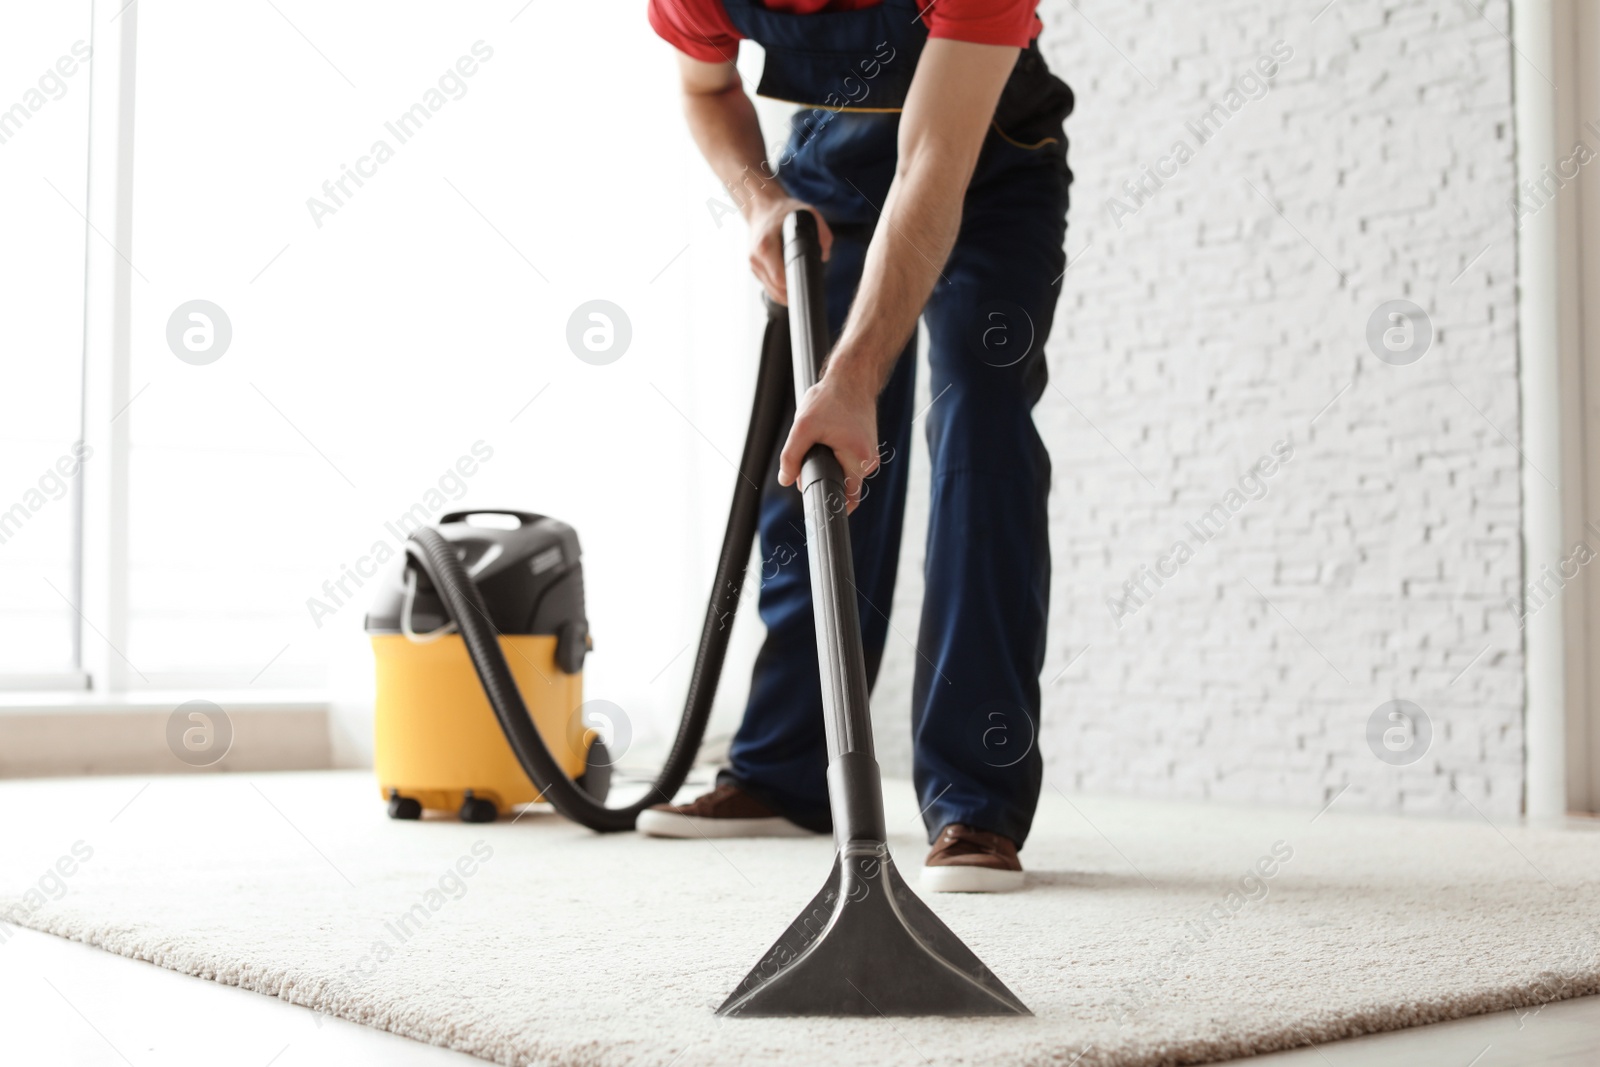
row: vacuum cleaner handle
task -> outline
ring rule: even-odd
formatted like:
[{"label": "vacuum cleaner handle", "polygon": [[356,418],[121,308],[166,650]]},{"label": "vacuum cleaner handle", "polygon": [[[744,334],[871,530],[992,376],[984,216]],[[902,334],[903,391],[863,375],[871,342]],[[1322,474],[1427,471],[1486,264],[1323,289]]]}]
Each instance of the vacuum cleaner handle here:
[{"label": "vacuum cleaner handle", "polygon": [[517,510],[494,508],[476,508],[468,510],[450,512],[440,517],[438,525],[460,521],[476,515],[499,515],[513,517],[519,520],[520,525],[525,526],[541,521],[545,516]]},{"label": "vacuum cleaner handle", "polygon": [[[847,513],[845,475],[831,448],[819,444],[806,453],[798,484],[804,501],[819,664],[829,757],[828,776],[836,842],[843,849],[852,842],[882,844],[886,839],[879,772],[874,755],[868,688]],[[796,400],[820,379],[831,342],[817,219],[804,209],[787,217],[784,228],[786,279]]]},{"label": "vacuum cleaner handle", "polygon": [[[820,379],[826,356],[831,346],[827,314],[824,270],[821,257],[820,237],[815,217],[809,209],[791,213],[784,223],[784,257],[790,312],[789,318],[793,372],[797,398]],[[827,451],[822,445],[812,451]]]}]

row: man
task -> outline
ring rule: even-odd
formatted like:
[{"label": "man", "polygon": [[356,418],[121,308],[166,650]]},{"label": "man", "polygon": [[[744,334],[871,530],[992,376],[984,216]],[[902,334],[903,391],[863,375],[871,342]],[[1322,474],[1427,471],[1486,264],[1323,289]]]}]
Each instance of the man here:
[{"label": "man", "polygon": [[[1069,182],[1061,123],[1072,107],[1072,92],[1046,69],[1034,39],[1041,27],[1029,0],[650,0],[649,15],[655,30],[677,49],[688,124],[705,158],[735,198],[751,232],[751,268],[774,301],[786,298],[780,229],[787,214],[808,207],[819,216],[834,344],[820,381],[800,399],[761,511],[763,578],[759,608],[768,632],[756,665],[747,710],[715,789],[688,805],[659,805],[639,818],[643,833],[684,838],[802,834],[829,830],[825,742],[801,498],[792,488],[808,448],[830,446],[847,474],[852,544],[869,681],[881,664],[899,552],[912,424],[925,417],[932,469],[925,593],[913,695],[914,776],[932,846],[921,881],[932,891],[1002,891],[1022,886],[1021,848],[1030,827],[1043,773],[1037,744],[1049,577],[1047,510],[1051,465],[1030,415],[1047,382],[1043,348],[1061,286]],[[774,178],[754,108],[734,67],[739,39],[753,39],[766,51],[759,94],[801,104]],[[914,412],[915,328],[920,314],[928,323],[932,404]]]}]

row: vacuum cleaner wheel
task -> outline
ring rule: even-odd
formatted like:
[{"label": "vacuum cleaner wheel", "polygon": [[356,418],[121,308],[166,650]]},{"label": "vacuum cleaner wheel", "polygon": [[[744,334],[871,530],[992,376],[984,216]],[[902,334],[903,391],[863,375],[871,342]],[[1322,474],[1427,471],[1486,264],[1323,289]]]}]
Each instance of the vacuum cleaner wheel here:
[{"label": "vacuum cleaner wheel", "polygon": [[467,790],[459,814],[461,821],[469,823],[485,823],[494,822],[498,817],[498,809],[493,801],[475,796],[472,791]]},{"label": "vacuum cleaner wheel", "polygon": [[414,820],[420,819],[423,811],[421,803],[417,799],[401,796],[397,790],[391,790],[387,811],[388,815],[391,819]]}]

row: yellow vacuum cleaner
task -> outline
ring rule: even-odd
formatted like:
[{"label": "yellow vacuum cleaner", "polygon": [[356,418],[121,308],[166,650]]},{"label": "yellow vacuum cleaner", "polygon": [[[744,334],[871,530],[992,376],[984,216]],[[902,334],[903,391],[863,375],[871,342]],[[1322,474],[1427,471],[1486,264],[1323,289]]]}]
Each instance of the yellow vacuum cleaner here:
[{"label": "yellow vacuum cleaner", "polygon": [[[542,799],[542,793],[522,768],[490,706],[466,646],[431,583],[410,563],[383,591],[365,620],[378,666],[374,764],[393,818],[418,818],[424,810],[458,811],[464,822],[493,821],[503,810]],[[436,531],[459,554],[481,595],[504,657],[546,749],[564,774],[596,800],[604,801],[609,787],[610,759],[603,742],[582,722],[582,666],[590,644],[584,612],[581,560],[576,531],[557,520],[525,512],[455,512],[442,517]]]}]

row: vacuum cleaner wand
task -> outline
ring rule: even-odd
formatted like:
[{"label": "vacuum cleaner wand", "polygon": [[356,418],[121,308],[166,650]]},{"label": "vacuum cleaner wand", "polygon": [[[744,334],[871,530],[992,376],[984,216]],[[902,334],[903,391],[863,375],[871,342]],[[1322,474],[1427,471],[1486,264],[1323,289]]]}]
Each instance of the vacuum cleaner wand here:
[{"label": "vacuum cleaner wand", "polygon": [[[911,891],[894,867],[887,845],[880,776],[874,755],[865,667],[846,507],[845,475],[830,449],[819,445],[806,455],[799,483],[804,502],[829,762],[828,779],[837,853],[829,881],[717,1011],[727,1016],[1024,1015],[1032,1013]],[[795,396],[799,399],[817,381],[831,343],[816,218],[802,210],[785,221],[785,258]]]}]

